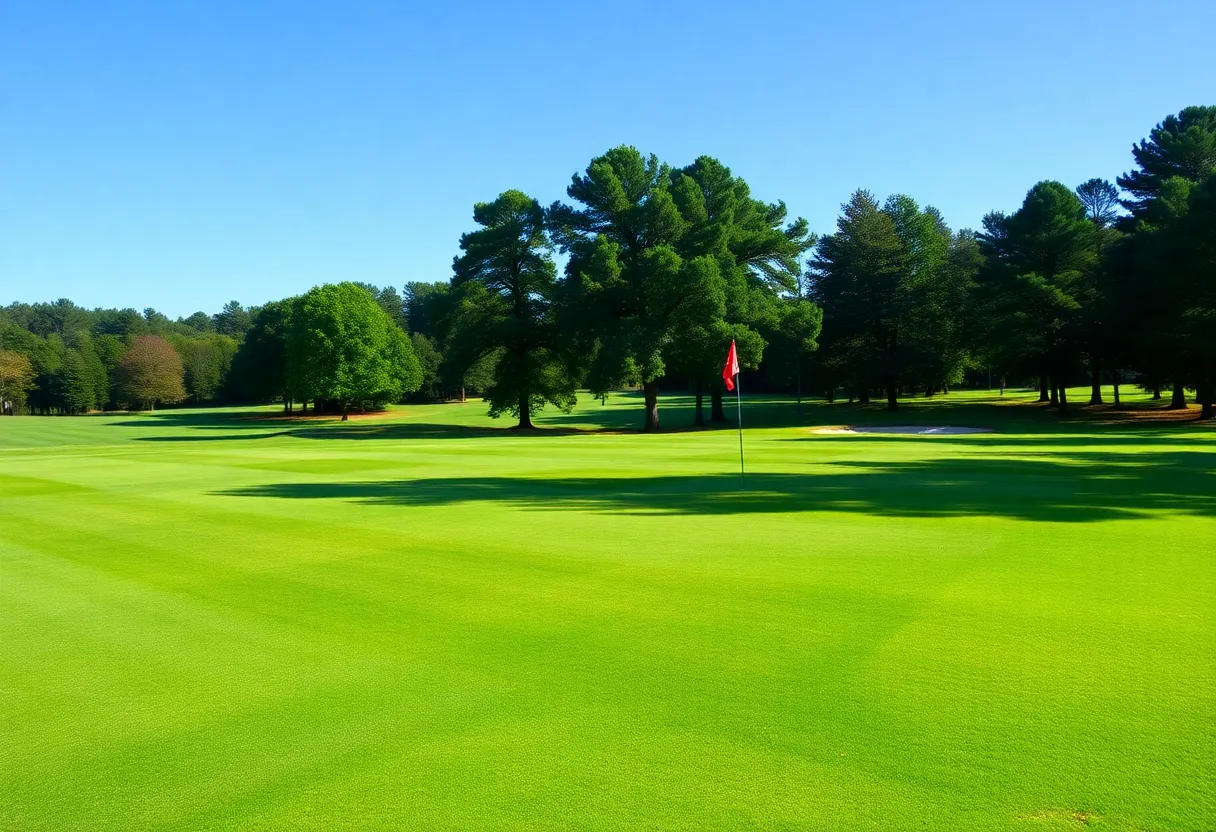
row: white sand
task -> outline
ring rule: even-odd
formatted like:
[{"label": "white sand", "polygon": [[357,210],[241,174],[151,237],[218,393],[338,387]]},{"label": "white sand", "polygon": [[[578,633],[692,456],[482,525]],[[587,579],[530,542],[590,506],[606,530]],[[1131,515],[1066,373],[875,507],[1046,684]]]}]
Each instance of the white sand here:
[{"label": "white sand", "polygon": [[991,429],[959,426],[847,426],[843,427],[828,427],[812,429],[812,433],[821,434],[851,435],[862,434],[924,435],[928,436],[943,435],[961,435],[991,432]]}]

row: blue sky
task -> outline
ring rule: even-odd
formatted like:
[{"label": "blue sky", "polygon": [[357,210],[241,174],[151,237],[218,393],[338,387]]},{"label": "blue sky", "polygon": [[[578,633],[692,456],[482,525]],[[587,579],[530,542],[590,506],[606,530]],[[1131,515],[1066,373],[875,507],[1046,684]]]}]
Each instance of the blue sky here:
[{"label": "blue sky", "polygon": [[840,204],[859,186],[883,196],[898,191],[940,208],[952,227],[975,227],[988,209],[1014,209],[1032,183],[1054,177],[1072,186],[1094,175],[1112,179],[1131,167],[1130,147],[1164,116],[1190,104],[1216,104],[1216,63],[1211,50],[1215,2],[819,3],[644,3],[172,2],[0,0],[0,304],[68,297],[86,306],[153,306],[173,316],[216,311],[229,298],[255,304],[302,291],[317,283],[349,279],[381,285],[448,278],[459,235],[471,227],[471,205],[514,186],[550,204],[594,155],[623,142],[682,166],[701,154],[715,155],[750,182],[757,197],[783,200],[819,232],[832,231]]}]

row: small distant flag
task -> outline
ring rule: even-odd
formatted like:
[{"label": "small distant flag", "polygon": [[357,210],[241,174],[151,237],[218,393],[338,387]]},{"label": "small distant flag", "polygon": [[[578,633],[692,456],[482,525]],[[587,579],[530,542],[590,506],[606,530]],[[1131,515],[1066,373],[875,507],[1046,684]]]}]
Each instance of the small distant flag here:
[{"label": "small distant flag", "polygon": [[739,437],[740,467],[741,482],[745,482],[743,444],[741,413],[741,389],[737,389],[739,370],[735,340],[732,340],[722,373],[722,377],[728,391],[735,391],[737,398],[738,425]]},{"label": "small distant flag", "polygon": [[728,391],[733,391],[735,388],[735,378],[739,372],[739,367],[737,359],[736,345],[734,340],[732,340],[726,362],[722,372],[722,376]]}]

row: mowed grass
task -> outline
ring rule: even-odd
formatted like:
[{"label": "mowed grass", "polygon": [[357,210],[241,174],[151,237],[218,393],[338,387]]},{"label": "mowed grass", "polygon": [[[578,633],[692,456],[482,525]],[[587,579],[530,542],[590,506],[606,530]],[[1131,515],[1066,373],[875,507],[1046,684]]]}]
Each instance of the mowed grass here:
[{"label": "mowed grass", "polygon": [[[481,404],[408,407],[350,424],[274,420],[274,411],[189,411],[67,419],[0,419],[0,827],[6,830],[335,829],[1206,830],[1216,829],[1216,430],[1193,422],[1121,424],[1059,418],[1027,403],[1033,396],[953,393],[889,415],[856,407],[746,402],[748,479],[741,488],[733,430],[627,434],[641,419],[637,399],[623,396],[541,419],[547,430],[524,436],[486,418]],[[954,437],[813,435],[807,425],[864,423],[986,425],[995,433]],[[665,398],[662,417],[671,428],[690,422],[688,399]]]}]

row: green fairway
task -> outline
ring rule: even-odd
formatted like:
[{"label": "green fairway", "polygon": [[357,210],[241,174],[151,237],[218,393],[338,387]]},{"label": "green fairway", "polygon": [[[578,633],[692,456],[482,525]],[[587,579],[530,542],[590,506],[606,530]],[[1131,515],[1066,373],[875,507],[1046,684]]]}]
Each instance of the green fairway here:
[{"label": "green fairway", "polygon": [[[688,399],[663,399],[664,434],[639,435],[638,398],[585,399],[572,415],[544,411],[536,433],[507,432],[479,403],[415,406],[349,423],[277,420],[273,408],[0,421],[0,830],[654,829],[877,830],[1211,830],[1216,828],[1216,429],[1196,423],[1108,423],[1058,416],[1027,404],[1034,396],[956,393],[885,412],[811,403],[798,422],[792,401],[745,403],[748,480],[740,484],[736,432],[692,429]],[[817,435],[810,424],[978,425],[994,432],[964,436]]]}]

